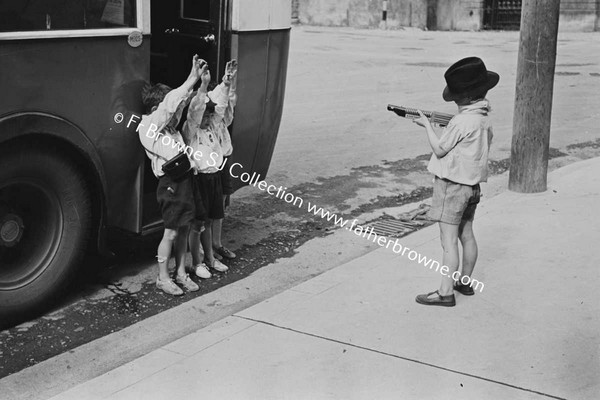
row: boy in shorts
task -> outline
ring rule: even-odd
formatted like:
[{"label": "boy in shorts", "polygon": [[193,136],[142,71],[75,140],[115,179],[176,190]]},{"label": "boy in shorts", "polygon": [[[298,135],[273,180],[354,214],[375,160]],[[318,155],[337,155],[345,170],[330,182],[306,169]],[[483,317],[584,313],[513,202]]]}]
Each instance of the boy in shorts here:
[{"label": "boy in shorts", "polygon": [[[194,185],[191,170],[182,179],[176,180],[163,172],[162,167],[167,161],[178,155],[180,146],[185,146],[182,136],[176,128],[195,84],[206,69],[205,62],[196,55],[193,59],[190,74],[184,83],[174,90],[163,84],[148,86],[143,90],[142,97],[145,113],[138,126],[139,139],[150,160],[153,172],[159,180],[157,190],[157,199],[160,206],[165,228],[162,239],[158,247],[157,258],[159,271],[156,283],[157,288],[168,294],[178,296],[184,293],[177,283],[189,291],[199,291],[199,286],[191,280],[185,270],[185,254],[187,250],[187,239],[190,226],[198,212],[197,205],[194,201]],[[176,270],[175,282],[170,278],[168,266],[173,246],[175,247]]]},{"label": "boy in shorts", "polygon": [[[192,271],[201,278],[207,278],[211,276],[210,269],[220,272],[228,271],[228,267],[215,258],[212,243],[212,225],[214,220],[218,220],[224,217],[223,189],[221,179],[221,170],[223,166],[223,151],[216,135],[212,130],[216,120],[224,117],[216,113],[217,105],[222,102],[221,97],[228,97],[228,89],[215,92],[208,93],[208,85],[210,81],[210,74],[208,70],[202,75],[202,84],[189,105],[187,119],[183,126],[183,134],[190,142],[196,154],[202,154],[202,157],[194,158],[194,163],[197,174],[194,179],[196,180],[196,198],[201,201],[206,212],[202,221],[197,221],[192,227],[189,237],[189,243],[193,261]],[[204,254],[201,261],[200,246],[202,246]],[[210,93],[216,98],[210,98]],[[203,223],[204,230],[200,231]]]},{"label": "boy in shorts", "polygon": [[[414,121],[425,128],[433,153],[427,168],[434,176],[432,207],[429,212],[430,219],[439,222],[441,243],[443,251],[443,264],[449,268],[448,274],[443,276],[440,288],[433,292],[416,296],[416,302],[426,305],[447,306],[455,306],[454,290],[465,295],[474,295],[473,288],[469,285],[478,254],[478,250],[472,227],[476,207],[480,197],[480,182],[486,182],[488,173],[487,167],[489,148],[493,136],[491,123],[488,115],[491,110],[489,102],[485,97],[489,89],[493,88],[499,82],[499,74],[487,70],[482,60],[476,57],[470,57],[461,60],[452,65],[444,75],[447,85],[443,92],[443,100],[457,103],[459,113],[455,115],[438,137],[428,119],[419,111],[420,117]],[[462,274],[458,273],[459,261],[458,241],[463,247]]]}]

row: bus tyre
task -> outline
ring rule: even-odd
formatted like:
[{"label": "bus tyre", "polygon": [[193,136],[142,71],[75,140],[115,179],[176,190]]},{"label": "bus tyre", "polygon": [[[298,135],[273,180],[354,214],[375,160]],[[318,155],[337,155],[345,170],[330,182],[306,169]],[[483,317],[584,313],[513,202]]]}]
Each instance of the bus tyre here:
[{"label": "bus tyre", "polygon": [[51,149],[22,149],[0,154],[0,326],[20,320],[49,306],[56,297],[66,288],[83,256],[89,240],[91,221],[91,202],[84,177],[70,161]]}]

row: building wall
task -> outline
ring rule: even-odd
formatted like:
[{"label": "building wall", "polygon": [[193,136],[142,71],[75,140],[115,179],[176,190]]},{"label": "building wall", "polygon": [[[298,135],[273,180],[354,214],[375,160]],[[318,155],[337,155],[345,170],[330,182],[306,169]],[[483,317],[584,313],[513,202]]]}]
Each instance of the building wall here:
[{"label": "building wall", "polygon": [[561,0],[560,8],[559,27],[560,30],[569,31],[590,31],[599,30],[598,21],[600,14],[600,1],[596,0]]},{"label": "building wall", "polygon": [[[402,27],[428,28],[438,30],[479,30],[483,28],[484,0],[388,0],[387,28],[396,29]],[[299,23],[311,25],[338,26],[348,26],[366,28],[382,27],[382,8],[383,0],[291,0],[297,3],[297,14]],[[589,31],[600,30],[600,0],[562,0],[559,24],[559,29],[566,31]],[[428,4],[430,9],[428,14]]]},{"label": "building wall", "polygon": [[292,0],[292,22],[295,23],[299,22],[298,19],[298,15],[299,1],[301,0]]},{"label": "building wall", "polygon": [[332,0],[328,1],[324,0],[300,0],[298,8],[298,14],[299,22],[303,24],[313,25],[336,26],[348,26],[348,11],[350,0]]},{"label": "building wall", "polygon": [[[371,27],[379,27],[382,19],[382,0],[299,0],[298,16],[300,23],[312,25],[339,26],[349,26],[366,28]],[[387,10],[387,28],[410,27],[427,28],[427,0],[388,0]]]},{"label": "building wall", "polygon": [[478,30],[482,29],[483,9],[484,4],[483,0],[463,0],[459,1],[445,0],[437,0],[436,13],[437,30],[454,30],[463,31]]}]

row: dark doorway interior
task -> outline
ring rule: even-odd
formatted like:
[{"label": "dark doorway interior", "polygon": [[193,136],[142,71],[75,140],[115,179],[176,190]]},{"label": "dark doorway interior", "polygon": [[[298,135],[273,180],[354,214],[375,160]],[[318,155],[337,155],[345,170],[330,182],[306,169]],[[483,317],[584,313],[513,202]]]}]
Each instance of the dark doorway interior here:
[{"label": "dark doorway interior", "polygon": [[[221,23],[221,6],[220,0],[151,0],[151,34],[150,79],[152,83],[162,83],[174,88],[180,86],[189,74],[193,55],[197,54],[208,62],[213,81],[217,79],[219,68],[219,50],[218,45],[222,30]],[[142,224],[146,230],[151,230],[160,220],[160,214],[156,200],[156,191],[157,181],[150,167],[150,163],[146,160],[144,173],[143,190],[144,194],[143,207],[143,219]]]},{"label": "dark doorway interior", "polygon": [[483,23],[483,28],[490,30],[519,30],[520,28],[521,11],[522,1],[520,0],[485,0],[484,6]]}]

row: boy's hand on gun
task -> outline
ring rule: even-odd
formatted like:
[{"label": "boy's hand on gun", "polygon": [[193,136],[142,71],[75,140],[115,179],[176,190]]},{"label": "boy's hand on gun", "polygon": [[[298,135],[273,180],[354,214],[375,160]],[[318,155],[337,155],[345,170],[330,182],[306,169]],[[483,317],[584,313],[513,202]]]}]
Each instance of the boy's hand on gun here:
[{"label": "boy's hand on gun", "polygon": [[427,125],[431,126],[431,124],[429,120],[421,111],[422,110],[417,110],[418,114],[419,114],[419,118],[413,119],[413,122],[417,124],[422,127],[427,127]]}]

